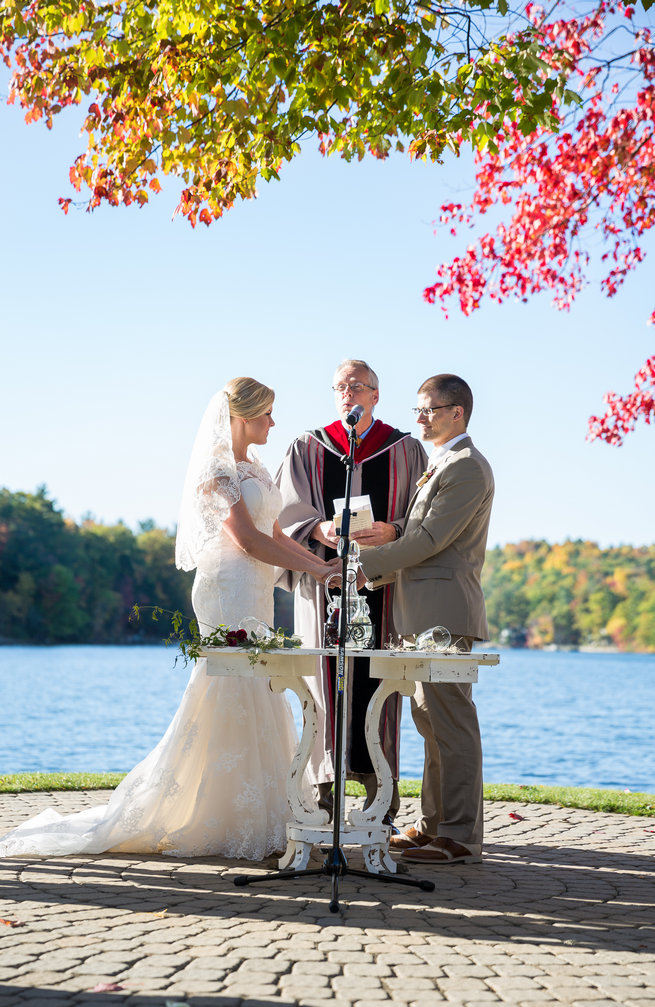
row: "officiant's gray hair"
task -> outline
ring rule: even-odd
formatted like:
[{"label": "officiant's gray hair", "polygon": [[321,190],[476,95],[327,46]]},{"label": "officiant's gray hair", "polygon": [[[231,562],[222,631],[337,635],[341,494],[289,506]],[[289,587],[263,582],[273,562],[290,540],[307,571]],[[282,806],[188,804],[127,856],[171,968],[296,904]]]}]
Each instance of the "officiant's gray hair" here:
[{"label": "officiant's gray hair", "polygon": [[379,387],[379,380],[377,375],[366,361],[357,359],[346,359],[340,363],[335,372],[334,379],[344,368],[360,368],[364,369],[368,372],[370,384],[377,390]]},{"label": "officiant's gray hair", "polygon": [[263,414],[272,406],[275,396],[274,390],[250,377],[238,377],[232,379],[223,387],[228,396],[230,416],[245,419],[253,419]]}]

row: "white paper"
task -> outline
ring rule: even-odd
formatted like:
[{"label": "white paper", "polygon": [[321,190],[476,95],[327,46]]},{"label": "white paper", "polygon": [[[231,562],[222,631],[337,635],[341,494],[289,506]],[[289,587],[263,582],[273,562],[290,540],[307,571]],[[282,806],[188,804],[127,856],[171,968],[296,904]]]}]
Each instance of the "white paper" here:
[{"label": "white paper", "polygon": [[[350,518],[350,532],[357,532],[371,528],[373,523],[373,515],[370,497],[368,494],[363,496],[351,497],[350,506],[351,515]],[[341,498],[333,500],[334,512],[334,522],[337,533],[340,534],[341,519],[343,509],[345,505],[345,498]]]}]

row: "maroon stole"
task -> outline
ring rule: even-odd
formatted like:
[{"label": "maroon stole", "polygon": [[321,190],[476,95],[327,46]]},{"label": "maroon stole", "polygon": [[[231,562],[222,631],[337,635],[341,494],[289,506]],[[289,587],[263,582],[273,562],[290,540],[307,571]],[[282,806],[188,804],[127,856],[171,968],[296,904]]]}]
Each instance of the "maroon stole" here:
[{"label": "maroon stole", "polygon": [[[395,429],[379,420],[375,420],[365,438],[356,446],[354,459],[356,464],[360,464],[383,447]],[[341,421],[337,420],[324,428],[326,434],[337,449],[343,454],[348,454],[349,450],[348,432],[343,425]]]}]

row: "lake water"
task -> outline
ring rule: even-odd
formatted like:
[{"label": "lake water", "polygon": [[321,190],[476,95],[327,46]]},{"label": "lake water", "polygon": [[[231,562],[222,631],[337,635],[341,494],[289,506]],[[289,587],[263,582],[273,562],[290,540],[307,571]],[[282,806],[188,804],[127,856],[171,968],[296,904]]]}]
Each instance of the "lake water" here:
[{"label": "lake water", "polygon": [[[502,650],[498,667],[481,667],[474,692],[480,718],[485,762],[484,782],[557,784],[625,789],[655,793],[655,746],[653,742],[653,714],[655,710],[655,655],[623,655]],[[162,647],[61,646],[57,647],[0,647],[0,774],[28,771],[127,771],[158,742],[177,706],[189,673],[180,662],[174,667],[175,651]],[[423,758],[422,743],[412,723],[408,700],[404,700],[401,748],[401,775],[409,779],[421,776]],[[297,720],[300,708],[295,696],[289,693]]]}]

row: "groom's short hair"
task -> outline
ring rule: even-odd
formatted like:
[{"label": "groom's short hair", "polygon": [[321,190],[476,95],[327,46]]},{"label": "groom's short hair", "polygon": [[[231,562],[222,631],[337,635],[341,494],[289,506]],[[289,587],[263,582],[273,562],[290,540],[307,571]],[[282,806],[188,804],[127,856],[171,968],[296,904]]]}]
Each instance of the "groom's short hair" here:
[{"label": "groom's short hair", "polygon": [[454,405],[460,405],[463,410],[465,423],[467,426],[473,410],[473,396],[469,385],[461,378],[452,374],[439,374],[426,379],[418,389],[418,394],[434,394],[438,395]]}]

